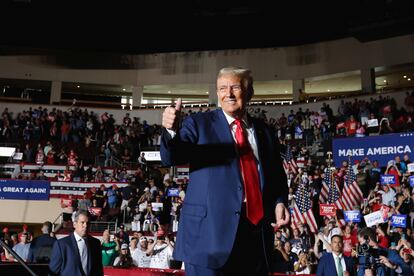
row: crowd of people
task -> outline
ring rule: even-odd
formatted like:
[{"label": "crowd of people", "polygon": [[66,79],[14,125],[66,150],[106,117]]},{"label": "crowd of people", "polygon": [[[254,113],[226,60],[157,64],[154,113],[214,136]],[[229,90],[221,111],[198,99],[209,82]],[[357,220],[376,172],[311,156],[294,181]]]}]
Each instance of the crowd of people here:
[{"label": "crowd of people", "polygon": [[[63,175],[56,175],[55,179],[64,181],[105,182],[129,182],[126,187],[121,188],[114,184],[108,188],[103,185],[89,190],[79,199],[71,197],[62,204],[64,219],[69,225],[74,211],[87,210],[93,220],[110,220],[116,215],[124,222],[113,236],[107,231],[103,232],[102,249],[102,261],[104,266],[166,268],[180,268],[182,264],[173,260],[174,241],[187,188],[187,178],[179,183],[175,177],[157,165],[148,164],[140,153],[142,148],[160,145],[161,126],[149,125],[127,115],[119,126],[107,112],[100,115],[76,108],[66,112],[56,109],[48,110],[40,107],[17,114],[13,119],[11,113],[5,109],[0,120],[0,142],[16,142],[20,144],[24,162],[45,165],[60,164],[68,167]],[[318,228],[317,232],[312,232],[309,225],[296,221],[287,227],[275,228],[275,238],[272,265],[274,271],[293,274],[324,273],[318,268],[324,266],[324,256],[329,253],[349,257],[362,273],[387,273],[393,271],[394,275],[411,275],[414,270],[414,234],[412,230],[414,217],[414,191],[407,181],[414,173],[407,170],[411,155],[396,156],[383,168],[375,160],[363,159],[336,165],[336,169],[332,171],[341,193],[350,166],[356,175],[356,181],[365,199],[354,209],[360,210],[362,216],[386,208],[388,218],[394,214],[402,214],[408,217],[406,227],[392,227],[389,219],[371,228],[367,228],[363,219],[359,222],[344,222],[340,211],[336,216],[324,217],[319,215],[319,200],[326,174],[331,173],[326,162],[315,158],[309,151],[307,146],[337,137],[358,137],[413,130],[412,93],[407,95],[405,106],[398,108],[397,103],[390,97],[371,98],[370,101],[358,100],[351,102],[341,101],[336,114],[325,102],[319,111],[302,110],[301,106],[286,117],[283,113],[280,118],[268,118],[262,109],[251,110],[251,115],[263,119],[274,128],[283,145],[288,145],[291,139],[301,141],[303,146],[289,146],[293,160],[304,160],[296,171],[287,169],[289,190],[289,208],[294,208],[298,188],[306,178],[307,191]],[[11,235],[4,229],[3,236],[23,260],[36,262],[47,262],[47,250],[40,255],[33,251],[39,238],[34,238],[24,230],[17,235]],[[113,155],[124,163],[110,176],[104,174],[102,167],[109,165],[109,160]],[[50,223],[44,223],[42,230],[47,248],[54,239]],[[381,185],[379,178],[383,173],[394,174],[397,180],[396,185]],[[2,260],[14,260],[7,250],[3,250]],[[28,179],[49,179],[40,173]],[[132,174],[127,172],[127,166],[136,163]]]}]

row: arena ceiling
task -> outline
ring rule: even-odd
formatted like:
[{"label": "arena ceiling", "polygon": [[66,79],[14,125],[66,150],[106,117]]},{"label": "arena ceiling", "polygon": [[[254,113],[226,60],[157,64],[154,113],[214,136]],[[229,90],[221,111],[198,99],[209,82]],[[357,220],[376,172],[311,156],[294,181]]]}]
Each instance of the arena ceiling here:
[{"label": "arena ceiling", "polygon": [[2,14],[0,18],[0,55],[58,53],[64,51],[136,54],[167,52],[292,46],[353,36],[362,41],[366,41],[413,32],[414,14],[414,1],[386,0],[308,1],[292,0],[288,1],[244,0],[121,1],[73,1],[5,0],[0,3]]}]

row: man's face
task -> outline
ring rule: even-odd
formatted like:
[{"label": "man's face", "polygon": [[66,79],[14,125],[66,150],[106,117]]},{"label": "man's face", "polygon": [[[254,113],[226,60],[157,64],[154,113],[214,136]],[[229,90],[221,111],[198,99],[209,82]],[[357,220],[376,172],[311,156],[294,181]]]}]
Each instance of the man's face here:
[{"label": "man's face", "polygon": [[240,77],[233,75],[224,75],[217,79],[217,91],[218,99],[223,110],[227,114],[233,117],[240,117],[244,115],[245,109],[249,98],[242,83],[242,79]]},{"label": "man's face", "polygon": [[75,231],[79,236],[84,237],[86,236],[88,232],[88,228],[89,220],[87,216],[83,215],[79,215],[78,220],[73,223]]},{"label": "man's face", "polygon": [[343,245],[343,244],[342,240],[338,237],[333,237],[331,243],[332,251],[337,254],[342,253]]}]

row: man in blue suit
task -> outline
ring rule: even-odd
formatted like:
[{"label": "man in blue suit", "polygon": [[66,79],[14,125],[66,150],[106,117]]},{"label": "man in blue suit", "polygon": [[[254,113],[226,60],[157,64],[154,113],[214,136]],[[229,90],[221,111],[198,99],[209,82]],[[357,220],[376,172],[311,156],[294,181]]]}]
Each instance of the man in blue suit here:
[{"label": "man in blue suit", "polygon": [[334,275],[343,276],[347,275],[352,276],[356,275],[355,270],[355,266],[352,258],[343,255],[343,240],[342,236],[338,235],[334,235],[331,239],[331,243],[332,253],[327,253],[322,256],[318,264],[317,272],[317,276],[332,276]]},{"label": "man in blue suit", "polygon": [[88,213],[84,211],[79,211],[75,214],[74,223],[74,232],[69,236],[56,241],[53,246],[51,258],[49,265],[49,270],[52,275],[60,275],[64,276],[68,275],[73,276],[103,276],[103,269],[100,241],[88,235],[88,221],[89,223]]},{"label": "man in blue suit", "polygon": [[272,223],[279,227],[288,223],[290,215],[286,207],[288,190],[286,177],[282,165],[278,140],[273,130],[261,120],[250,117],[246,111],[246,107],[253,95],[253,79],[249,70],[238,68],[222,68],[217,76],[217,94],[221,108],[210,112],[198,113],[188,117],[181,123],[181,99],[177,101],[176,106],[166,108],[163,114],[162,123],[164,130],[161,143],[161,158],[164,165],[170,166],[189,163],[190,169],[190,180],[181,212],[176,246],[174,252],[174,259],[184,261],[187,275],[266,275],[270,270],[270,256],[273,249],[273,241],[274,237]]}]

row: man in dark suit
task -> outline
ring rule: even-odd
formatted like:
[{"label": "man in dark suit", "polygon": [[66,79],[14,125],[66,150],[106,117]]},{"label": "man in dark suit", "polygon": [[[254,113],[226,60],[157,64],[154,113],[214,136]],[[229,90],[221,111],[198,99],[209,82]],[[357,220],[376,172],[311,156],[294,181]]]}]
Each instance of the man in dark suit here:
[{"label": "man in dark suit", "polygon": [[49,220],[43,223],[41,230],[42,234],[34,239],[30,244],[29,254],[28,258],[29,262],[42,263],[49,263],[53,245],[56,241],[56,238],[51,237],[50,234],[52,230],[52,224]]},{"label": "man in dark suit", "polygon": [[317,270],[317,276],[333,276],[331,275],[345,276],[347,275],[352,276],[356,275],[355,266],[352,258],[343,255],[343,240],[342,236],[338,235],[334,235],[331,239],[331,243],[332,253],[327,253],[322,256],[319,262]]},{"label": "man in dark suit", "polygon": [[249,70],[238,68],[222,68],[217,78],[217,94],[221,108],[211,112],[198,113],[188,117],[181,123],[181,99],[177,101],[176,106],[166,108],[163,114],[162,123],[164,130],[161,141],[161,158],[164,165],[170,166],[189,163],[190,167],[190,182],[187,189],[185,201],[181,212],[176,246],[174,252],[174,259],[185,262],[186,275],[267,275],[271,268],[270,258],[273,248],[273,222],[279,227],[289,223],[289,212],[286,207],[288,190],[286,176],[283,171],[278,140],[273,130],[262,121],[249,116],[246,111],[246,107],[253,95],[253,79]]},{"label": "man in dark suit", "polygon": [[80,210],[76,213],[73,224],[74,226],[74,232],[69,236],[56,241],[53,246],[51,260],[49,264],[49,269],[52,275],[89,276],[99,276],[103,275],[103,269],[100,241],[88,235],[88,224],[89,220],[87,211]]}]

